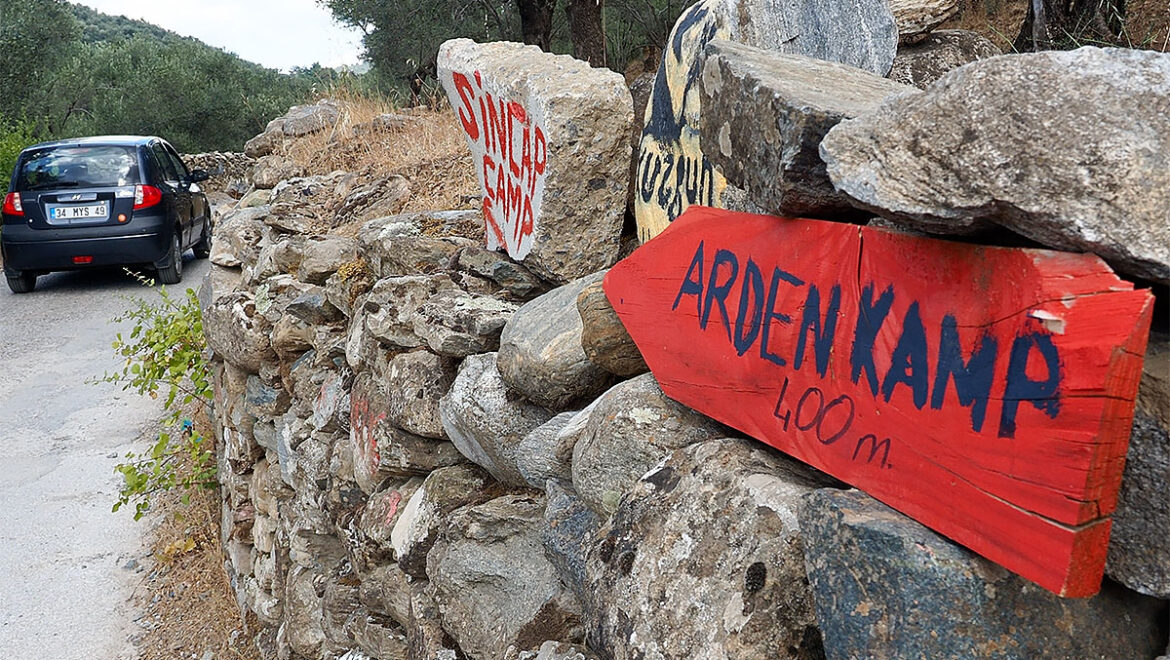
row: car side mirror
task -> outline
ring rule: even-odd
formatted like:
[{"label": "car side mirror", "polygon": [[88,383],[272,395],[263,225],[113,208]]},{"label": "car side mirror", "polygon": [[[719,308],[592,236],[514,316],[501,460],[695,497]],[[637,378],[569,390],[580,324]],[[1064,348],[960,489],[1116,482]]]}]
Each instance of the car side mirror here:
[{"label": "car side mirror", "polygon": [[202,169],[194,169],[190,174],[190,180],[194,183],[196,183],[208,180],[210,176],[206,170]]}]

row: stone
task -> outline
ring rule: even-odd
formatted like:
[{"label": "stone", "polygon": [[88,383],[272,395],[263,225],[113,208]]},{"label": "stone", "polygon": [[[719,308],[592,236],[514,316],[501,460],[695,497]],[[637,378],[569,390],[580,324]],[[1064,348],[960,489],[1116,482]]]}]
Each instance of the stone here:
[{"label": "stone", "polygon": [[449,268],[456,253],[474,242],[459,235],[448,235],[447,226],[459,226],[481,216],[477,211],[447,211],[443,212],[423,212],[384,217],[367,222],[359,233],[362,254],[369,264],[372,271],[382,278],[409,275],[432,274]]},{"label": "stone", "polygon": [[597,395],[612,383],[612,376],[589,360],[582,347],[583,324],[576,303],[578,295],[587,286],[601,280],[603,273],[595,273],[548,292],[521,306],[503,329],[497,363],[500,375],[508,386],[522,393],[535,404],[561,411],[577,402]]},{"label": "stone", "polygon": [[586,608],[589,646],[607,649],[614,660],[650,657],[759,658],[824,658],[812,597],[804,576],[803,535],[796,518],[801,497],[826,483],[810,469],[752,440],[721,439],[682,448],[641,478],[600,532],[602,539],[591,548],[586,568],[592,601]]},{"label": "stone", "polygon": [[391,533],[391,541],[398,565],[404,573],[415,578],[426,579],[426,558],[437,537],[447,515],[458,508],[473,504],[479,504],[491,499],[490,476],[477,466],[465,464],[440,468],[427,475],[421,487],[411,496]]},{"label": "stone", "polygon": [[1152,334],[1149,341],[1117,507],[1113,515],[1106,575],[1137,592],[1170,600],[1170,338],[1162,334]]},{"label": "stone", "polygon": [[375,660],[396,660],[408,658],[409,647],[405,631],[401,626],[382,617],[359,610],[350,614],[345,625],[345,630],[359,648]]},{"label": "stone", "polygon": [[666,397],[651,374],[646,374],[618,384],[603,394],[592,408],[574,446],[572,464],[573,486],[580,496],[593,510],[608,516],[616,510],[619,499],[649,470],[675,450],[695,443],[727,436],[728,430],[717,422]]},{"label": "stone", "polygon": [[254,263],[259,255],[264,226],[263,219],[269,212],[267,205],[240,209],[226,216],[214,226],[212,250],[209,258],[213,264],[229,268],[235,268]]},{"label": "stone", "polygon": [[359,597],[361,604],[373,613],[387,616],[404,626],[408,626],[411,618],[410,606],[411,586],[408,576],[393,563],[372,567],[370,571],[361,575]]},{"label": "stone", "polygon": [[545,559],[540,539],[544,506],[542,499],[521,495],[508,495],[476,506],[462,508],[452,513],[427,557],[428,592],[434,599],[441,614],[443,628],[454,638],[470,659],[485,660],[502,657],[509,647],[524,648],[548,639],[579,639],[581,632],[580,605],[561,583],[553,565]]},{"label": "stone", "polygon": [[431,350],[441,355],[454,358],[460,358],[477,353],[494,351],[499,348],[500,334],[517,309],[516,304],[490,296],[473,294],[461,289],[446,289],[438,292],[419,308],[412,318],[415,334],[425,341]]},{"label": "stone", "polygon": [[859,68],[883,77],[889,70],[896,51],[898,31],[886,0],[813,0],[780,4],[769,0],[702,0],[683,11],[671,33],[661,59],[645,115],[638,161],[637,189],[634,198],[639,239],[644,242],[655,236],[692,204],[719,207],[726,181],[714,168],[700,144],[702,117],[699,89],[704,49],[713,39],[723,39],[785,54],[800,55]]},{"label": "stone", "polygon": [[596,660],[596,656],[583,647],[553,640],[549,640],[543,643],[537,650],[523,651],[513,656],[507,656],[505,660],[511,660],[514,656],[516,660]]},{"label": "stone", "polygon": [[313,327],[300,320],[290,316],[282,316],[273,326],[271,339],[272,347],[281,358],[290,359],[312,348]]},{"label": "stone", "polygon": [[411,191],[409,181],[401,175],[390,175],[355,187],[345,196],[336,212],[333,225],[338,226],[346,223],[363,222],[400,213],[410,199]]},{"label": "stone", "polygon": [[282,388],[268,385],[258,376],[254,374],[248,374],[245,389],[245,410],[254,417],[272,419],[282,416],[287,412],[290,404],[290,398],[288,392]]},{"label": "stone", "polygon": [[971,233],[992,222],[1054,249],[1095,252],[1121,273],[1162,283],[1170,282],[1170,154],[1170,57],[1149,51],[1086,47],[1070,52],[1047,52],[990,58],[953,70],[925,91],[888,99],[876,113],[837,124],[822,143],[820,151],[834,185],[862,208],[934,233]]},{"label": "stone", "polygon": [[465,271],[490,280],[500,286],[515,300],[526,301],[546,291],[549,287],[523,265],[494,250],[489,250],[476,246],[461,248],[454,256],[452,268]]},{"label": "stone", "polygon": [[977,32],[965,30],[938,30],[931,33],[918,43],[900,47],[888,77],[894,81],[920,88],[925,89],[947,73],[965,64],[1003,54],[995,44]]},{"label": "stone", "polygon": [[364,491],[373,494],[388,480],[413,475],[424,475],[438,468],[459,464],[466,460],[460,450],[451,443],[415,435],[397,427],[388,419],[389,405],[388,384],[373,377],[372,372],[362,372],[355,380],[350,396],[350,442],[353,449],[355,480]]},{"label": "stone", "polygon": [[324,583],[322,606],[323,613],[322,626],[325,637],[325,648],[334,655],[341,650],[347,650],[351,645],[352,638],[346,628],[347,621],[360,606],[358,597],[360,581],[352,574],[352,570],[346,567],[341,575],[331,575]]},{"label": "stone", "polygon": [[283,131],[267,131],[267,130],[244,142],[244,154],[252,158],[260,158],[275,153],[283,147],[283,142],[284,136]]},{"label": "stone", "polygon": [[[564,283],[611,265],[616,261],[628,189],[628,134],[633,121],[632,99],[621,75],[570,57],[542,52],[538,47],[502,42],[479,44],[467,39],[452,39],[441,45],[438,56],[438,76],[460,121],[472,153],[483,197],[488,249],[502,249],[537,275],[556,283]],[[509,125],[507,141],[499,139],[497,125]],[[497,124],[495,108],[509,108]]]},{"label": "stone", "polygon": [[550,479],[570,480],[573,445],[577,435],[571,431],[565,433],[565,428],[575,420],[588,420],[588,410],[584,411],[568,411],[559,414],[527,433],[517,447],[515,454],[517,468],[528,485],[534,488],[543,488],[546,481]]},{"label": "stone", "polygon": [[388,383],[387,419],[393,424],[413,434],[440,440],[446,440],[439,411],[439,401],[449,390],[454,380],[456,370],[454,362],[424,350],[417,350],[393,356],[382,371],[384,380]]},{"label": "stone", "polygon": [[255,189],[240,198],[237,204],[237,209],[243,209],[270,205],[271,197],[271,190]]},{"label": "stone", "polygon": [[636,345],[623,325],[605,294],[602,282],[598,281],[587,286],[578,294],[577,307],[582,323],[581,345],[586,356],[592,363],[621,378],[627,378],[646,373],[649,369]]},{"label": "stone", "polygon": [[312,413],[308,420],[309,425],[317,431],[324,432],[333,432],[342,428],[342,417],[350,408],[349,395],[344,380],[340,374],[330,371],[318,389],[318,395],[312,402]]},{"label": "stone", "polygon": [[390,482],[386,487],[370,496],[358,518],[358,529],[362,535],[361,542],[365,546],[372,565],[393,561],[391,538],[392,531],[396,523],[403,513],[407,502],[422,485],[422,478],[412,478]]},{"label": "stone", "polygon": [[313,326],[319,326],[343,321],[343,315],[333,304],[329,302],[324,287],[314,286],[302,292],[294,298],[285,306],[284,314],[293,317]]},{"label": "stone", "polygon": [[338,270],[342,265],[354,261],[357,257],[357,240],[349,238],[331,236],[318,240],[310,240],[304,245],[302,258],[297,271],[298,280],[314,284],[324,284],[327,278]]},{"label": "stone", "polygon": [[455,290],[456,286],[446,273],[427,276],[411,276],[395,277],[378,280],[370,291],[363,306],[366,313],[365,324],[370,333],[387,345],[404,348],[413,348],[426,345],[426,341],[418,335],[414,321],[416,314],[430,298],[442,290]]},{"label": "stone", "polygon": [[254,167],[252,174],[253,185],[259,189],[274,189],[280,182],[304,175],[304,168],[298,164],[280,155],[273,154],[258,159]]},{"label": "stone", "polygon": [[498,480],[512,485],[526,485],[525,481],[516,464],[516,448],[528,433],[552,417],[552,412],[526,401],[507,388],[498,370],[496,353],[468,356],[462,363],[450,390],[440,401],[440,417],[447,435],[462,454],[485,469]]},{"label": "stone", "polygon": [[271,325],[257,312],[254,297],[247,292],[237,292],[218,297],[203,313],[203,328],[210,348],[228,362],[250,373],[259,373],[262,363],[276,358],[270,342]]},{"label": "stone", "polygon": [[599,539],[599,531],[603,522],[567,484],[550,478],[546,483],[546,506],[544,514],[545,525],[540,532],[546,558],[555,566],[562,581],[583,602],[587,602],[590,596],[586,566],[587,554]]},{"label": "stone", "polygon": [[304,657],[318,657],[325,638],[322,623],[322,596],[318,595],[316,582],[324,577],[320,574],[296,565],[289,573],[283,609],[285,622],[281,629],[286,630],[288,643],[293,650]]},{"label": "stone", "polygon": [[849,197],[835,190],[817,150],[826,133],[840,121],[873,112],[887,96],[913,89],[864,70],[837,63],[796,55],[786,55],[717,39],[707,46],[705,63],[699,85],[702,120],[699,129],[706,157],[731,184],[744,189],[750,201],[769,213],[789,217],[810,217],[859,220],[871,215],[852,206]]},{"label": "stone", "polygon": [[429,595],[424,587],[417,586],[411,590],[410,607],[411,619],[407,632],[409,647],[408,658],[433,658],[437,660],[466,660],[466,656],[455,641],[442,627],[440,610],[434,599]]},{"label": "stone", "polygon": [[324,100],[316,104],[295,106],[284,115],[281,129],[284,134],[293,137],[298,137],[309,134],[322,131],[333,126],[340,116],[340,110],[336,102],[328,100]]},{"label": "stone", "polygon": [[889,5],[897,26],[900,43],[907,44],[918,43],[928,36],[937,27],[956,14],[959,8],[959,0],[889,0]]},{"label": "stone", "polygon": [[798,513],[804,538],[805,560],[828,658],[990,657],[1013,658],[1150,658],[1160,652],[1165,640],[1166,603],[1134,593],[1106,581],[1099,595],[1086,599],[1063,599],[948,541],[918,523],[858,491],[823,489],[807,495]]}]

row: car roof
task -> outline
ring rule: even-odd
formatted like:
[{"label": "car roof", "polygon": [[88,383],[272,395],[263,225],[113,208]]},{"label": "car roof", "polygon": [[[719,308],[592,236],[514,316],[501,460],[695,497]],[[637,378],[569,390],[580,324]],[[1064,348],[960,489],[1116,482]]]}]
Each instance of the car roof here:
[{"label": "car roof", "polygon": [[24,151],[35,149],[69,146],[83,146],[87,145],[100,146],[142,146],[147,145],[154,141],[158,141],[162,139],[154,136],[112,135],[84,137],[44,142],[27,147]]}]

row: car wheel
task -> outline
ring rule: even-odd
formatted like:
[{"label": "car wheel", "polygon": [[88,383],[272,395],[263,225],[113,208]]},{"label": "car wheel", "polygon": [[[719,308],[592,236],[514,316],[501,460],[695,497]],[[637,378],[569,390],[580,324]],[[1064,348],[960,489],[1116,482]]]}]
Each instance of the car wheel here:
[{"label": "car wheel", "polygon": [[203,225],[203,231],[200,241],[193,246],[193,251],[195,258],[204,259],[209,257],[212,247],[212,228],[210,220],[205,218]]},{"label": "car wheel", "polygon": [[12,292],[17,293],[28,293],[34,290],[37,277],[36,273],[24,271],[21,271],[14,274],[7,272],[5,273],[8,285]]},{"label": "car wheel", "polygon": [[177,230],[172,239],[172,244],[171,251],[165,266],[157,269],[159,280],[164,284],[177,284],[181,282],[182,276],[182,252],[179,233]]}]

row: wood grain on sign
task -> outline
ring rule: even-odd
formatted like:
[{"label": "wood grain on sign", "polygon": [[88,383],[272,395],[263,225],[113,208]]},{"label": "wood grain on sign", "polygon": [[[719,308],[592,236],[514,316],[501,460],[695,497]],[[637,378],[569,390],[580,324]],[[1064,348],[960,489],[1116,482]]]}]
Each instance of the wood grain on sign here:
[{"label": "wood grain on sign", "polygon": [[825,221],[787,219],[692,207],[659,236],[610,270],[605,280],[606,293],[666,394],[841,479],[1005,567],[1063,596],[1084,597],[1098,592],[1103,573],[1112,511],[1116,505],[1152,309],[1152,295],[1120,279],[1096,256],[1036,250],[974,246]]}]

